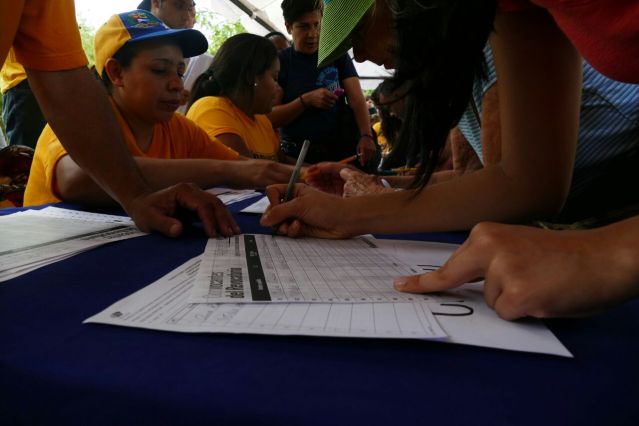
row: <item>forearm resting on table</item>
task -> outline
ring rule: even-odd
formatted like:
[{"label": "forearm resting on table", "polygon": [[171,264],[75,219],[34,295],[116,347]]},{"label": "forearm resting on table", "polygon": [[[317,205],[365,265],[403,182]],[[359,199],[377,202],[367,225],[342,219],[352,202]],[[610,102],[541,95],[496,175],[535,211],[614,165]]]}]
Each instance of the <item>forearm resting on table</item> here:
[{"label": "forearm resting on table", "polygon": [[562,205],[565,195],[562,190],[551,194],[542,187],[537,187],[535,182],[531,183],[520,177],[509,177],[500,166],[491,166],[469,174],[463,175],[456,179],[428,186],[418,192],[411,190],[350,198],[346,200],[346,211],[341,221],[345,230],[350,234],[371,233],[440,232],[460,230],[468,230],[478,223],[484,221],[511,222],[519,222],[556,213]]},{"label": "forearm resting on table", "polygon": [[[78,68],[73,70],[50,72],[27,70],[28,80],[47,120],[65,148],[80,167],[86,171],[102,188],[126,207],[136,197],[150,192],[149,186],[144,180],[124,143],[110,103],[104,89],[87,68]],[[113,172],[117,164],[117,173]]]},{"label": "forearm resting on table", "polygon": [[[153,159],[136,157],[135,160],[150,186],[154,190],[162,189],[181,182],[189,182],[204,188],[228,184],[233,178],[233,161],[229,161],[205,159]],[[65,156],[58,163],[56,170],[56,179],[60,198],[64,201],[92,205],[110,205],[116,201],[97,185],[88,174],[79,167],[69,156]]]},{"label": "forearm resting on table", "polygon": [[605,281],[609,281],[612,285],[606,285],[604,289],[607,293],[603,300],[622,300],[639,296],[639,261],[639,249],[637,245],[639,238],[639,215],[608,226],[587,231],[595,236],[597,245],[595,252],[601,259],[590,259],[595,264],[600,265],[600,269],[607,271]]}]

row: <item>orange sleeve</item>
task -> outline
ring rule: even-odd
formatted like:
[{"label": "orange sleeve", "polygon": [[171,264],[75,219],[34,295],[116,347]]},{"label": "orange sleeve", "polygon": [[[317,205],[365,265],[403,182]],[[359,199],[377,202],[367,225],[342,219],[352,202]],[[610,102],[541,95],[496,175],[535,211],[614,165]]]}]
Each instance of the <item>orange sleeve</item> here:
[{"label": "orange sleeve", "polygon": [[13,43],[13,47],[18,61],[27,68],[43,71],[54,71],[78,68],[87,65],[87,60],[82,45],[75,14],[74,0],[25,0]]}]

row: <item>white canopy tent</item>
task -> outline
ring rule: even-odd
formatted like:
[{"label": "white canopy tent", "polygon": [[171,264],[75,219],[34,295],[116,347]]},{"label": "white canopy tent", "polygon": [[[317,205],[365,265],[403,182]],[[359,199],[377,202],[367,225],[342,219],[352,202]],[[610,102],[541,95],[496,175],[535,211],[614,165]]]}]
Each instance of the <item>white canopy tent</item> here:
[{"label": "white canopy tent", "polygon": [[[256,34],[263,35],[271,31],[279,31],[286,34],[286,30],[280,5],[282,0],[198,0],[198,7],[202,7],[207,8],[219,14],[228,20],[233,22],[239,20],[248,31]],[[380,83],[382,79],[390,75],[390,71],[373,63],[367,61],[363,63],[354,62],[356,68],[360,77],[361,84],[363,89],[373,89]],[[350,53],[352,58],[352,50]]]}]

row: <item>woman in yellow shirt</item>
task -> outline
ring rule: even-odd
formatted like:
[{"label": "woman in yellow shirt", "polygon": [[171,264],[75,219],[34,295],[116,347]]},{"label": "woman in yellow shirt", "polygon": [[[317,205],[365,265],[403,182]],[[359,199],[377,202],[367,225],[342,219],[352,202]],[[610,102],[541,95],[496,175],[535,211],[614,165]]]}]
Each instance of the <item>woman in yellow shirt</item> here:
[{"label": "woman in yellow shirt", "polygon": [[[219,185],[239,187],[264,187],[269,184],[288,181],[292,167],[263,160],[233,161],[222,161],[244,159],[232,149],[210,140],[204,131],[187,119],[173,112],[178,108],[183,87],[181,78],[185,68],[184,58],[202,53],[208,46],[203,34],[193,30],[171,30],[151,14],[139,10],[112,16],[98,31],[95,38],[96,68],[106,86],[124,138],[144,176],[152,187],[159,189],[181,182],[192,182],[203,188]],[[39,139],[25,195],[25,205],[32,205],[62,201],[86,204],[110,204],[114,201],[82,170],[66,152],[51,128],[47,126]],[[114,172],[119,165],[113,164]]]},{"label": "woman in yellow shirt", "polygon": [[279,69],[279,62],[276,49],[267,38],[251,34],[246,33],[233,36],[223,43],[208,70],[199,77],[194,84],[191,94],[190,105],[186,116],[204,129],[212,141],[219,142],[248,157],[276,160],[284,160],[279,149],[279,138],[266,114],[270,113],[274,101],[279,91],[277,80]]}]

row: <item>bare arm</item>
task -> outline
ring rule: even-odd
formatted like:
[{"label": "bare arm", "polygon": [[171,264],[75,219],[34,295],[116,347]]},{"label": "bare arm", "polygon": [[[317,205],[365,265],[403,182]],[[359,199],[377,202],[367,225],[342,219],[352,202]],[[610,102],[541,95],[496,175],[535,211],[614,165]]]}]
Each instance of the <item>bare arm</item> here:
[{"label": "bare arm", "polygon": [[[269,184],[286,182],[290,177],[293,167],[266,160],[229,161],[208,159],[156,159],[135,157],[138,166],[154,190],[159,190],[184,181],[191,182],[204,189],[219,185],[227,185],[239,188],[263,188]],[[64,201],[95,205],[113,204],[114,200],[97,185],[85,171],[78,166],[70,156],[64,156],[56,166],[56,180],[60,196]]]},{"label": "bare arm", "polygon": [[242,156],[250,158],[253,156],[252,153],[248,147],[245,142],[239,135],[231,133],[226,133],[215,136],[220,142],[236,151]]},{"label": "bare arm", "polygon": [[[128,208],[136,197],[151,192],[150,187],[144,180],[124,143],[111,106],[104,89],[86,67],[66,71],[46,72],[27,69],[29,83],[48,122],[65,148],[78,164],[113,198],[121,202],[124,207]],[[116,164],[119,173],[112,173]]]},{"label": "bare arm", "polygon": [[[279,205],[274,191],[271,209],[261,222],[265,225],[281,223],[288,218],[298,218],[302,234],[313,228],[326,229],[325,223],[336,228],[329,235],[352,235],[373,232],[443,231],[469,229],[479,222],[487,220],[512,222],[553,214],[561,208],[568,193],[577,140],[581,81],[581,65],[579,56],[548,15],[539,11],[498,15],[493,45],[498,76],[501,111],[502,146],[500,162],[449,181],[428,186],[413,198],[410,191],[342,199],[333,198],[319,201],[317,193],[309,189],[301,189],[299,198],[290,203]],[[322,235],[314,229],[314,235]]]},{"label": "bare arm", "polygon": [[182,234],[183,224],[174,217],[183,209],[195,212],[202,222],[207,235],[214,236],[219,233],[228,236],[241,232],[232,217],[216,197],[201,191],[192,185],[179,183],[154,193],[142,176],[125,145],[105,91],[86,67],[64,71],[48,72],[26,70],[31,87],[47,120],[63,145],[78,163],[107,193],[121,204],[140,229],[147,232],[156,231],[174,237]]},{"label": "bare arm", "polygon": [[[369,135],[372,133],[368,109],[366,103],[359,81],[358,77],[350,77],[342,81],[349,104],[353,110],[358,127],[361,135]],[[360,163],[363,165],[374,158],[376,148],[372,138],[362,137],[359,141],[356,152],[360,154]]]}]

